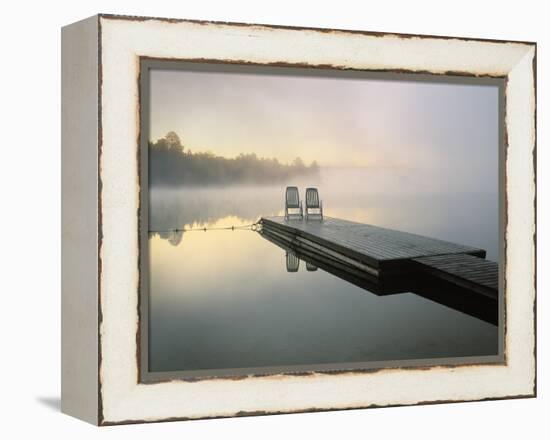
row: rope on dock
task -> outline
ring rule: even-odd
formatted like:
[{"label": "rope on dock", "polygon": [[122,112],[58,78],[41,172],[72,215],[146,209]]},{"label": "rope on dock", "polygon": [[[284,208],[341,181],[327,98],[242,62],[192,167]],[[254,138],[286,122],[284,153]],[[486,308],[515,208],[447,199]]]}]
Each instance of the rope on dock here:
[{"label": "rope on dock", "polygon": [[234,226],[220,227],[207,227],[185,228],[179,228],[160,230],[150,230],[148,231],[154,233],[173,232],[193,232],[204,231],[202,232],[217,230],[232,230],[230,231],[239,230],[250,230],[255,232],[261,230],[261,224],[259,220],[257,222],[245,225]]}]

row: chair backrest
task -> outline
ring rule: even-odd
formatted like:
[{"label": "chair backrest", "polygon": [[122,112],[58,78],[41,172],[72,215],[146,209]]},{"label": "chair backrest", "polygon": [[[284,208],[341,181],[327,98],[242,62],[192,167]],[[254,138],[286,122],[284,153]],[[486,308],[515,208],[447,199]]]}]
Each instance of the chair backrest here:
[{"label": "chair backrest", "polygon": [[313,208],[319,208],[320,204],[319,200],[319,196],[317,188],[307,188],[306,191],[306,207]]},{"label": "chair backrest", "polygon": [[286,203],[288,207],[293,208],[298,208],[299,206],[299,195],[298,188],[294,186],[290,186],[286,188]]}]

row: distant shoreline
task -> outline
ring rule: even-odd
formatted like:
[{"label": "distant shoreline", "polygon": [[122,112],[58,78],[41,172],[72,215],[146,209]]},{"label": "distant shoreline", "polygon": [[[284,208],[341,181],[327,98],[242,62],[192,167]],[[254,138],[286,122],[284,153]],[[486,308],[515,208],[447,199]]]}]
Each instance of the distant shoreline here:
[{"label": "distant shoreline", "polygon": [[308,166],[298,157],[290,164],[282,163],[274,158],[262,158],[253,153],[249,154],[242,153],[236,157],[230,158],[215,155],[209,152],[199,152],[195,153],[189,150],[185,150],[179,138],[175,133],[171,132],[154,143],[149,141],[149,182],[155,186],[164,186],[227,185],[252,184],[263,185],[286,182],[290,179],[304,175],[318,175],[320,166],[314,161]]}]

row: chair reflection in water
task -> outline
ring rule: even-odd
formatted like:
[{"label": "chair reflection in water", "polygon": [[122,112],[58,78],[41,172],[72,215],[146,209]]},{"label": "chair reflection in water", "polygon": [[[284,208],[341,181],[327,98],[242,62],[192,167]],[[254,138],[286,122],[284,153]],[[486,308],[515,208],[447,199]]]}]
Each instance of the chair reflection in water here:
[{"label": "chair reflection in water", "polygon": [[293,253],[287,251],[286,254],[286,268],[287,272],[297,272],[299,268],[300,262],[299,258]]},{"label": "chair reflection in water", "polygon": [[285,220],[297,219],[302,220],[303,218],[303,210],[302,203],[300,200],[298,189],[296,186],[290,186],[286,188],[285,201]]},{"label": "chair reflection in water", "polygon": [[[287,250],[286,255],[286,268],[287,272],[298,272],[300,263],[300,259],[293,253]],[[317,271],[317,267],[311,263],[307,262],[306,263],[306,270],[309,272]]]},{"label": "chair reflection in water", "polygon": [[310,272],[317,271],[318,267],[312,264],[313,263],[306,262],[306,270]]},{"label": "chair reflection in water", "polygon": [[305,213],[305,219],[307,220],[312,219],[323,220],[323,209],[322,202],[319,197],[318,189],[311,187],[306,189],[306,194],[305,198],[306,202]]}]

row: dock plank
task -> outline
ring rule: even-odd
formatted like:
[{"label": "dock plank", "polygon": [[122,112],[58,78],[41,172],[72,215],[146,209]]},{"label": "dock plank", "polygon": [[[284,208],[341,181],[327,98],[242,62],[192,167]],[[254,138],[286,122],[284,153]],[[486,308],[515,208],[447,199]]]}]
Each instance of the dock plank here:
[{"label": "dock plank", "polygon": [[418,264],[426,271],[450,282],[496,299],[498,295],[498,264],[494,262],[466,254],[455,254],[453,255],[443,255],[414,258],[413,261]]}]

